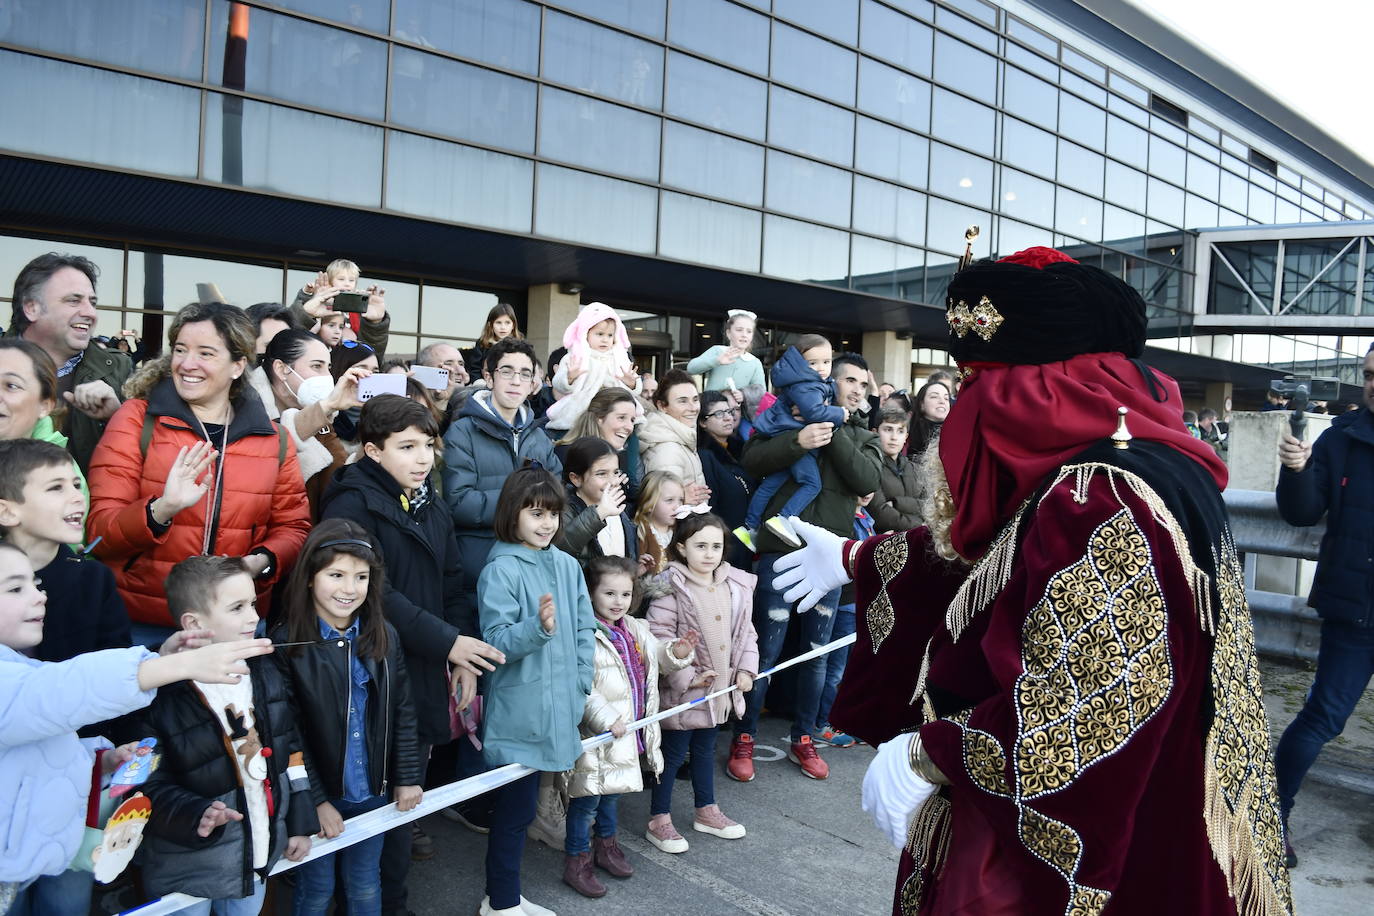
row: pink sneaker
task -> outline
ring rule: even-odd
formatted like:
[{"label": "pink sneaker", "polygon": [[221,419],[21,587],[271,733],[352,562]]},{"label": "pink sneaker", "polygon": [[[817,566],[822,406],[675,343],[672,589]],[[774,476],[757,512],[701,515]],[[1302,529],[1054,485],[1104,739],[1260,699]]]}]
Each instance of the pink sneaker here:
[{"label": "pink sneaker", "polygon": [[737,839],[745,836],[746,832],[744,827],[725,816],[716,803],[708,806],[696,809],[694,822],[693,826],[695,830],[717,836],[726,839]]},{"label": "pink sneaker", "polygon": [[686,852],[689,848],[688,843],[676,830],[672,823],[670,815],[657,815],[651,817],[646,835],[648,841],[663,852],[674,854]]}]

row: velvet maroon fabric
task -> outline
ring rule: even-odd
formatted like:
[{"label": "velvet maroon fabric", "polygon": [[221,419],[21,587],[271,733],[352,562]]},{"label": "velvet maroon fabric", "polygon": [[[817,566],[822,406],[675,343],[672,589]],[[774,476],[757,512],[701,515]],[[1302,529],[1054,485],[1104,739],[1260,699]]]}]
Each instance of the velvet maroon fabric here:
[{"label": "velvet maroon fabric", "polygon": [[1126,406],[1129,432],[1136,438],[1164,443],[1195,460],[1211,474],[1220,490],[1226,486],[1227,468],[1212,448],[1186,431],[1181,419],[1182,403],[1176,382],[1159,372],[1154,373],[1165,400],[1156,401],[1136,364],[1119,353],[1091,353],[1053,364],[984,366],[966,380],[941,432],[940,455],[958,511],[950,536],[957,552],[970,559],[977,559],[1025,498],[1033,493],[1053,471],[1090,446],[1108,438],[1117,427],[1117,407]]}]

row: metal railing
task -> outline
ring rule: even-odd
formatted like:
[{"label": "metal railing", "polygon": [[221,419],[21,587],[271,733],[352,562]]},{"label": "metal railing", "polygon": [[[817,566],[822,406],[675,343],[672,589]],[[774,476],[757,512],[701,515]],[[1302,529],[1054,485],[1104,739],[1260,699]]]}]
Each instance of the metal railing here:
[{"label": "metal railing", "polygon": [[1316,561],[1325,528],[1325,520],[1311,527],[1299,528],[1288,525],[1279,515],[1274,492],[1227,489],[1223,495],[1237,549],[1243,555],[1247,595],[1255,629],[1256,650],[1261,654],[1285,661],[1298,660],[1315,663],[1320,636],[1320,621],[1313,609],[1307,606],[1305,594],[1295,595],[1257,589],[1257,573],[1266,556]]}]

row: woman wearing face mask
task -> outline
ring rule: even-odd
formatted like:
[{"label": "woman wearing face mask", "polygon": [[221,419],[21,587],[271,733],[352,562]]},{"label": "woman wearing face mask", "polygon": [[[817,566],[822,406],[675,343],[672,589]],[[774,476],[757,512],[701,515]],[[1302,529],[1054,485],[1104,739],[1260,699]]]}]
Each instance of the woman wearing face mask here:
[{"label": "woman wearing face mask", "polygon": [[339,411],[362,404],[357,398],[357,382],[371,373],[365,366],[354,366],[335,381],[330,372],[330,352],[316,335],[296,329],[279,331],[267,345],[260,362],[249,374],[250,382],[271,418],[280,422],[292,435],[314,518],[319,497],[337,469],[349,460],[352,450],[334,431],[331,424]]}]

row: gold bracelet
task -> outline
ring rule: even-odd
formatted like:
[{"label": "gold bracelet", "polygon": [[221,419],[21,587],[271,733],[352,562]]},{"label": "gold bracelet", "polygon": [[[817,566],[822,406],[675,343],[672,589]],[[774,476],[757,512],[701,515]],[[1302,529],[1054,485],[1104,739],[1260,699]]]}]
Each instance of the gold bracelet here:
[{"label": "gold bracelet", "polygon": [[859,540],[849,540],[845,546],[845,550],[842,556],[842,565],[851,579],[856,578],[856,567],[858,552],[862,545],[863,541]]},{"label": "gold bracelet", "polygon": [[915,736],[910,745],[909,756],[909,764],[914,773],[926,781],[934,785],[947,785],[949,781],[934,763],[923,746],[919,732],[915,732]]}]

